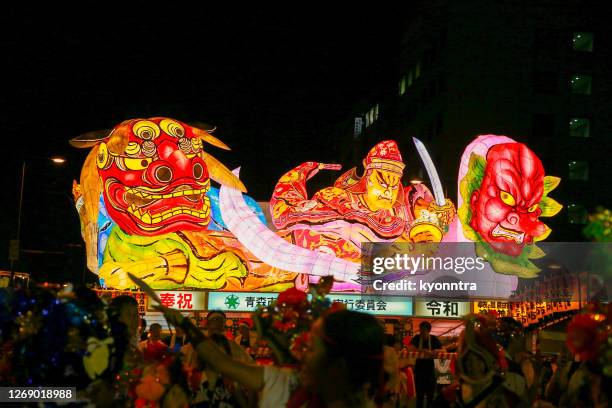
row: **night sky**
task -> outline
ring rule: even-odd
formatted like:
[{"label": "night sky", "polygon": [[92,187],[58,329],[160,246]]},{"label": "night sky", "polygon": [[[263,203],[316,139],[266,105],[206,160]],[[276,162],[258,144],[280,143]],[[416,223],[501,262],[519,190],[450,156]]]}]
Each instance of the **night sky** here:
[{"label": "night sky", "polygon": [[[207,6],[150,8],[143,3],[128,10],[102,4],[70,9],[4,9],[0,21],[3,68],[0,124],[4,146],[2,207],[5,215],[1,227],[0,269],[8,269],[8,240],[15,234],[21,159],[28,155],[22,223],[22,248],[29,250],[56,251],[63,254],[26,255],[17,270],[36,269],[42,280],[80,279],[82,252],[78,218],[72,202],[71,182],[78,177],[86,152],[69,147],[68,140],[84,132],[109,128],[126,119],[137,117],[166,116],[185,121],[201,121],[219,126],[215,134],[233,148],[228,154],[212,147],[209,151],[230,167],[242,166],[242,177],[251,195],[260,200],[268,200],[275,182],[284,172],[306,160],[336,161],[339,156],[337,141],[342,124],[351,119],[355,105],[385,80],[381,64],[397,58],[400,27],[408,12],[402,8],[368,9],[354,7],[337,10],[309,7],[243,9],[239,3],[220,11]],[[55,168],[41,157],[63,155],[69,160],[63,168]]]}]

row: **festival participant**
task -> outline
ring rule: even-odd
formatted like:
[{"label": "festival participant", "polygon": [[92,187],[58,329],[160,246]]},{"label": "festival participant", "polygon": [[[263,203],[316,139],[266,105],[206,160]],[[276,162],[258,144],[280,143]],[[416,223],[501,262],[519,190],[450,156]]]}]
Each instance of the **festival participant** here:
[{"label": "festival participant", "polygon": [[164,339],[164,343],[168,344],[169,350],[173,352],[179,352],[182,348],[188,342],[187,337],[184,333],[181,328],[176,328],[172,335],[168,336]]},{"label": "festival participant", "polygon": [[435,391],[436,395],[439,395],[444,387],[450,385],[452,382],[452,359],[434,359],[434,364],[436,375],[436,384]]},{"label": "festival participant", "polygon": [[406,380],[406,394],[408,401],[413,401],[416,397],[416,390],[414,372],[414,365],[416,361],[416,358],[412,358],[408,356],[409,351],[407,346],[410,346],[411,339],[410,336],[406,336],[402,341],[394,341],[393,345],[398,357],[398,367],[403,376]]},{"label": "festival participant", "polygon": [[140,341],[144,341],[147,340],[148,336],[148,334],[146,330],[147,324],[147,322],[145,318],[141,318],[140,321]]},{"label": "festival participant", "polygon": [[456,370],[458,378],[458,382],[446,387],[440,397],[436,402],[436,406],[445,407],[494,407],[499,408],[522,407],[531,407],[533,402],[528,391],[528,383],[522,370],[521,364],[511,360],[512,356],[521,348],[517,345],[524,339],[515,329],[511,321],[503,321],[488,313],[480,315],[466,317],[466,327],[459,344],[459,353],[456,362]]},{"label": "festival participant", "polygon": [[[138,303],[135,298],[127,295],[122,295],[114,298],[109,302],[107,312],[114,346],[118,347],[117,360],[115,364],[123,370],[137,369],[143,365],[143,356],[138,347],[140,337],[138,332],[139,320]],[[125,404],[129,399],[129,393],[127,385],[123,384],[118,386],[114,382],[114,376],[112,380],[108,379],[93,382],[88,389],[88,394],[97,406],[115,406],[119,401]]]},{"label": "festival participant", "polygon": [[557,369],[547,387],[546,394],[547,401],[538,401],[535,406],[539,408],[562,407],[608,407],[609,402],[612,395],[612,333],[610,322],[612,307],[608,305],[607,308],[596,305],[589,305],[583,312],[575,316],[567,327],[567,335],[566,344],[572,355],[571,359]]},{"label": "festival participant", "polygon": [[[215,407],[218,406],[235,406],[246,407],[251,405],[250,400],[254,400],[254,394],[243,388],[238,384],[234,383],[221,372],[217,370],[212,370],[207,367],[204,371],[202,388],[201,403],[205,406]],[[223,354],[234,360],[247,364],[253,364],[253,360],[243,348],[234,342],[227,339],[225,332],[226,316],[221,310],[214,310],[209,312],[206,317],[207,327],[207,335]]]},{"label": "festival participant", "polygon": [[161,335],[162,327],[159,323],[153,323],[150,327],[149,334],[147,339],[139,343],[139,350],[144,351],[151,347],[168,347],[161,339]]},{"label": "festival participant", "polygon": [[229,354],[240,361],[251,362],[253,361],[243,348],[234,342],[227,339],[226,334],[226,323],[227,319],[225,313],[220,310],[212,310],[207,314],[206,318],[207,326],[206,324],[207,335],[215,340],[219,346],[225,349],[229,349]]},{"label": "festival participant", "polygon": [[257,345],[257,334],[253,331],[251,329],[248,323],[243,320],[239,325],[239,333],[234,340],[238,344],[242,347],[246,349],[247,348],[255,348]]},{"label": "festival participant", "polygon": [[506,359],[508,362],[508,371],[506,375],[506,385],[512,384],[513,388],[518,395],[520,390],[521,400],[529,405],[534,402],[538,394],[538,385],[537,380],[540,374],[541,365],[537,358],[526,348],[525,335],[522,324],[510,317],[503,317],[498,319],[498,340],[504,349]]},{"label": "festival participant", "polygon": [[[419,325],[419,334],[413,337],[409,349],[415,350],[424,354],[423,357],[418,357],[415,366],[416,406],[418,408],[426,406],[431,408],[434,398],[434,394],[436,383],[436,377],[433,356],[433,352],[442,350],[442,344],[436,336],[430,334],[432,326],[430,322],[422,321]],[[425,406],[425,399],[427,403]]]},{"label": "festival participant", "polygon": [[[317,320],[311,328],[309,348],[304,355],[303,364],[299,372],[294,369],[271,366],[255,366],[234,360],[220,350],[212,339],[199,339],[196,348],[199,357],[214,370],[237,381],[252,390],[261,392],[260,406],[265,408],[290,407],[318,407],[322,406],[375,407],[374,396],[380,392],[384,382],[383,361],[383,348],[384,336],[382,327],[373,316],[346,310],[341,310],[327,315]],[[178,325],[190,325],[177,311],[165,309],[166,318]]]},{"label": "festival participant", "polygon": [[118,321],[124,324],[126,328],[130,346],[135,349],[138,347],[139,339],[138,331],[139,321],[139,316],[138,303],[135,298],[127,295],[122,295],[113,298],[109,306],[111,312],[117,316]]},{"label": "festival participant", "polygon": [[[306,182],[322,169],[339,169],[340,165],[306,162],[284,174],[277,183],[270,202],[273,223],[283,237],[301,247],[333,254],[339,258],[359,262],[362,242],[393,242],[397,241],[412,242],[440,242],[447,225],[454,220],[455,208],[447,199],[445,206],[437,206],[429,189],[422,184],[403,186],[401,182],[405,165],[395,141],[388,140],[379,143],[372,148],[363,161],[364,171],[363,176],[358,176],[355,167],[338,178],[332,187],[323,188],[309,198],[307,194]],[[350,289],[356,287],[337,283],[333,290]]]},{"label": "festival participant", "polygon": [[382,405],[383,408],[396,408],[407,407],[409,398],[408,391],[407,377],[404,372],[401,371],[399,365],[399,356],[396,350],[391,346],[384,346],[384,368],[387,379],[385,386],[385,392]]}]

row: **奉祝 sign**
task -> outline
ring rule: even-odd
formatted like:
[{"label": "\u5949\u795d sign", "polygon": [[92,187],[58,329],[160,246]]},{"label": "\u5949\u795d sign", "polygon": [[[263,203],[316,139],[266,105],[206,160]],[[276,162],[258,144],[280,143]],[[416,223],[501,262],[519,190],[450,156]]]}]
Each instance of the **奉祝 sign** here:
[{"label": "\u5949\u795d sign", "polygon": [[[160,299],[163,306],[174,309],[188,311],[197,311],[206,310],[205,293],[197,291],[156,291]],[[151,305],[157,305],[157,303],[151,298]]]}]

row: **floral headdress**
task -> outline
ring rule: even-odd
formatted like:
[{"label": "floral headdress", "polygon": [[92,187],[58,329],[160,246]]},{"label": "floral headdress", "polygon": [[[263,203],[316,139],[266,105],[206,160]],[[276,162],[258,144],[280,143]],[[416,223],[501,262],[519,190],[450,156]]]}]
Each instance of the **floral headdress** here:
[{"label": "floral headdress", "polygon": [[16,290],[6,289],[0,290],[0,383],[27,386],[75,386],[79,389],[84,389],[93,380],[108,375],[118,368],[114,357],[122,351],[120,344],[116,344],[111,336],[111,329],[103,303],[92,290],[81,288],[74,289],[70,286],[65,286],[59,291],[38,287]]},{"label": "floral headdress", "polygon": [[315,320],[324,315],[341,309],[346,306],[341,303],[333,303],[325,297],[329,292],[333,283],[333,277],[322,277],[318,284],[310,286],[310,300],[306,293],[295,288],[291,288],[279,294],[278,298],[267,307],[261,308],[255,313],[254,322],[259,335],[267,340],[277,359],[280,364],[293,364],[300,361],[308,342],[308,337],[310,329]]},{"label": "floral headdress", "polygon": [[79,395],[88,399],[96,405],[105,405],[102,401],[124,401],[131,406],[152,407],[163,405],[163,401],[172,400],[174,406],[187,406],[189,399],[199,382],[199,372],[183,364],[179,354],[170,353],[167,347],[152,344],[144,351],[143,356],[129,351],[129,341],[125,326],[117,320],[116,314],[92,290],[67,286],[60,290],[38,287],[17,290],[5,289],[0,290],[0,384],[19,386],[51,386],[76,387]]},{"label": "floral headdress", "polygon": [[598,371],[609,377],[612,376],[612,306],[593,303],[588,305],[583,312],[576,315],[567,326],[567,336],[566,343],[570,351],[577,356],[580,361],[586,361]]}]

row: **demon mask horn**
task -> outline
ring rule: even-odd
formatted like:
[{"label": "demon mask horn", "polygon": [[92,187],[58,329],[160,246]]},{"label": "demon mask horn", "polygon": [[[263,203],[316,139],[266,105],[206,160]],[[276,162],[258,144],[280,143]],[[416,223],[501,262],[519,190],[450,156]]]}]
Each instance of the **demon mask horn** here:
[{"label": "demon mask horn", "polygon": [[88,132],[80,135],[70,140],[69,142],[73,147],[80,148],[90,148],[102,143],[107,143],[110,151],[117,153],[121,153],[126,147],[128,143],[129,133],[127,126],[134,121],[124,121],[119,125],[112,129],[104,129]]},{"label": "demon mask horn", "polygon": [[[240,179],[235,175],[224,165],[222,163],[207,152],[202,152],[202,158],[206,165],[209,172],[210,177],[219,184],[224,185],[242,192],[247,192],[246,188]],[[193,126],[192,130],[194,135],[203,141],[221,149],[230,150],[230,148],[223,142],[219,139],[211,135],[210,132],[216,131],[216,127],[201,123],[192,123],[191,126]]]},{"label": "demon mask horn", "polygon": [[78,136],[74,138],[69,141],[70,145],[77,148],[89,148],[108,139],[112,130],[110,129],[103,129],[85,133]]}]

